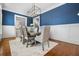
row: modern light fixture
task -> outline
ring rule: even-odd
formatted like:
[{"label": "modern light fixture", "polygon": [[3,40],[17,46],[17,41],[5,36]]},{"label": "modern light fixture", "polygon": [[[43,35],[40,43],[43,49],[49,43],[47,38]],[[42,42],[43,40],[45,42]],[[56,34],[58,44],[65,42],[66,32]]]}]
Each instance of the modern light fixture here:
[{"label": "modern light fixture", "polygon": [[41,12],[40,6],[39,8],[35,3],[34,3],[32,7],[33,8],[30,8],[27,12],[28,16],[34,17],[35,16],[39,15]]},{"label": "modern light fixture", "polygon": [[79,12],[77,14],[79,17]]}]

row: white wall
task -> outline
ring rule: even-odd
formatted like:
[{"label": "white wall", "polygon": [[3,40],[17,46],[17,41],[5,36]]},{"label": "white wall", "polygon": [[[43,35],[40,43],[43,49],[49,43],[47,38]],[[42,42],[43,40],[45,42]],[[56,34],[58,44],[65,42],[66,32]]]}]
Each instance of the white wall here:
[{"label": "white wall", "polygon": [[0,41],[2,37],[2,7],[0,3]]},{"label": "white wall", "polygon": [[3,25],[3,38],[14,37],[16,37],[16,33],[15,26],[13,26]]},{"label": "white wall", "polygon": [[75,24],[70,24],[58,25],[49,26],[51,27],[50,32],[50,36],[51,34],[50,38],[53,39],[54,39],[67,42],[75,44],[78,44],[79,46],[79,23]]},{"label": "white wall", "polygon": [[2,8],[0,4],[0,34],[2,34]]}]

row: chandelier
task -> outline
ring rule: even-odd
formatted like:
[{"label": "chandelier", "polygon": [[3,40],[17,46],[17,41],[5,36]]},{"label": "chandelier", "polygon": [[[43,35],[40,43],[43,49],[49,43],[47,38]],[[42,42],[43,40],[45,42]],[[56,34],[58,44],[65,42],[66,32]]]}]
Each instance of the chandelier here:
[{"label": "chandelier", "polygon": [[32,17],[39,16],[37,15],[41,14],[41,10],[40,7],[36,6],[38,5],[33,4],[33,6],[27,11],[27,15]]}]

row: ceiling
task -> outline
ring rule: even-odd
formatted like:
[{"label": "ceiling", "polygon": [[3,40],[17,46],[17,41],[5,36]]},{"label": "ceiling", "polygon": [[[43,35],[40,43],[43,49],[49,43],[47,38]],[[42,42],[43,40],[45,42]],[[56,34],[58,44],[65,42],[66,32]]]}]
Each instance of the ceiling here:
[{"label": "ceiling", "polygon": [[[14,12],[21,14],[29,16],[27,15],[27,11],[34,5],[34,3],[3,3],[5,4],[1,4],[3,5],[3,9],[6,10]],[[41,7],[41,13],[43,13],[47,11],[55,8],[59,6],[65,4],[63,3],[35,3],[36,6],[37,5],[40,9]]]}]

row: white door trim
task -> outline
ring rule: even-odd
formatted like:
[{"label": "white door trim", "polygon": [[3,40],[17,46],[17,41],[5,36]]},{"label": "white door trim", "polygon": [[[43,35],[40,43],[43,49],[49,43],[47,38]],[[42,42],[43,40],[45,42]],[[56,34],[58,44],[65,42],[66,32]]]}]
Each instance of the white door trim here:
[{"label": "white door trim", "polygon": [[[15,31],[16,34],[16,17],[18,17],[25,18],[27,22],[27,17],[18,15],[15,14],[14,17],[14,19]],[[26,24],[26,26],[27,26],[27,25]]]}]

